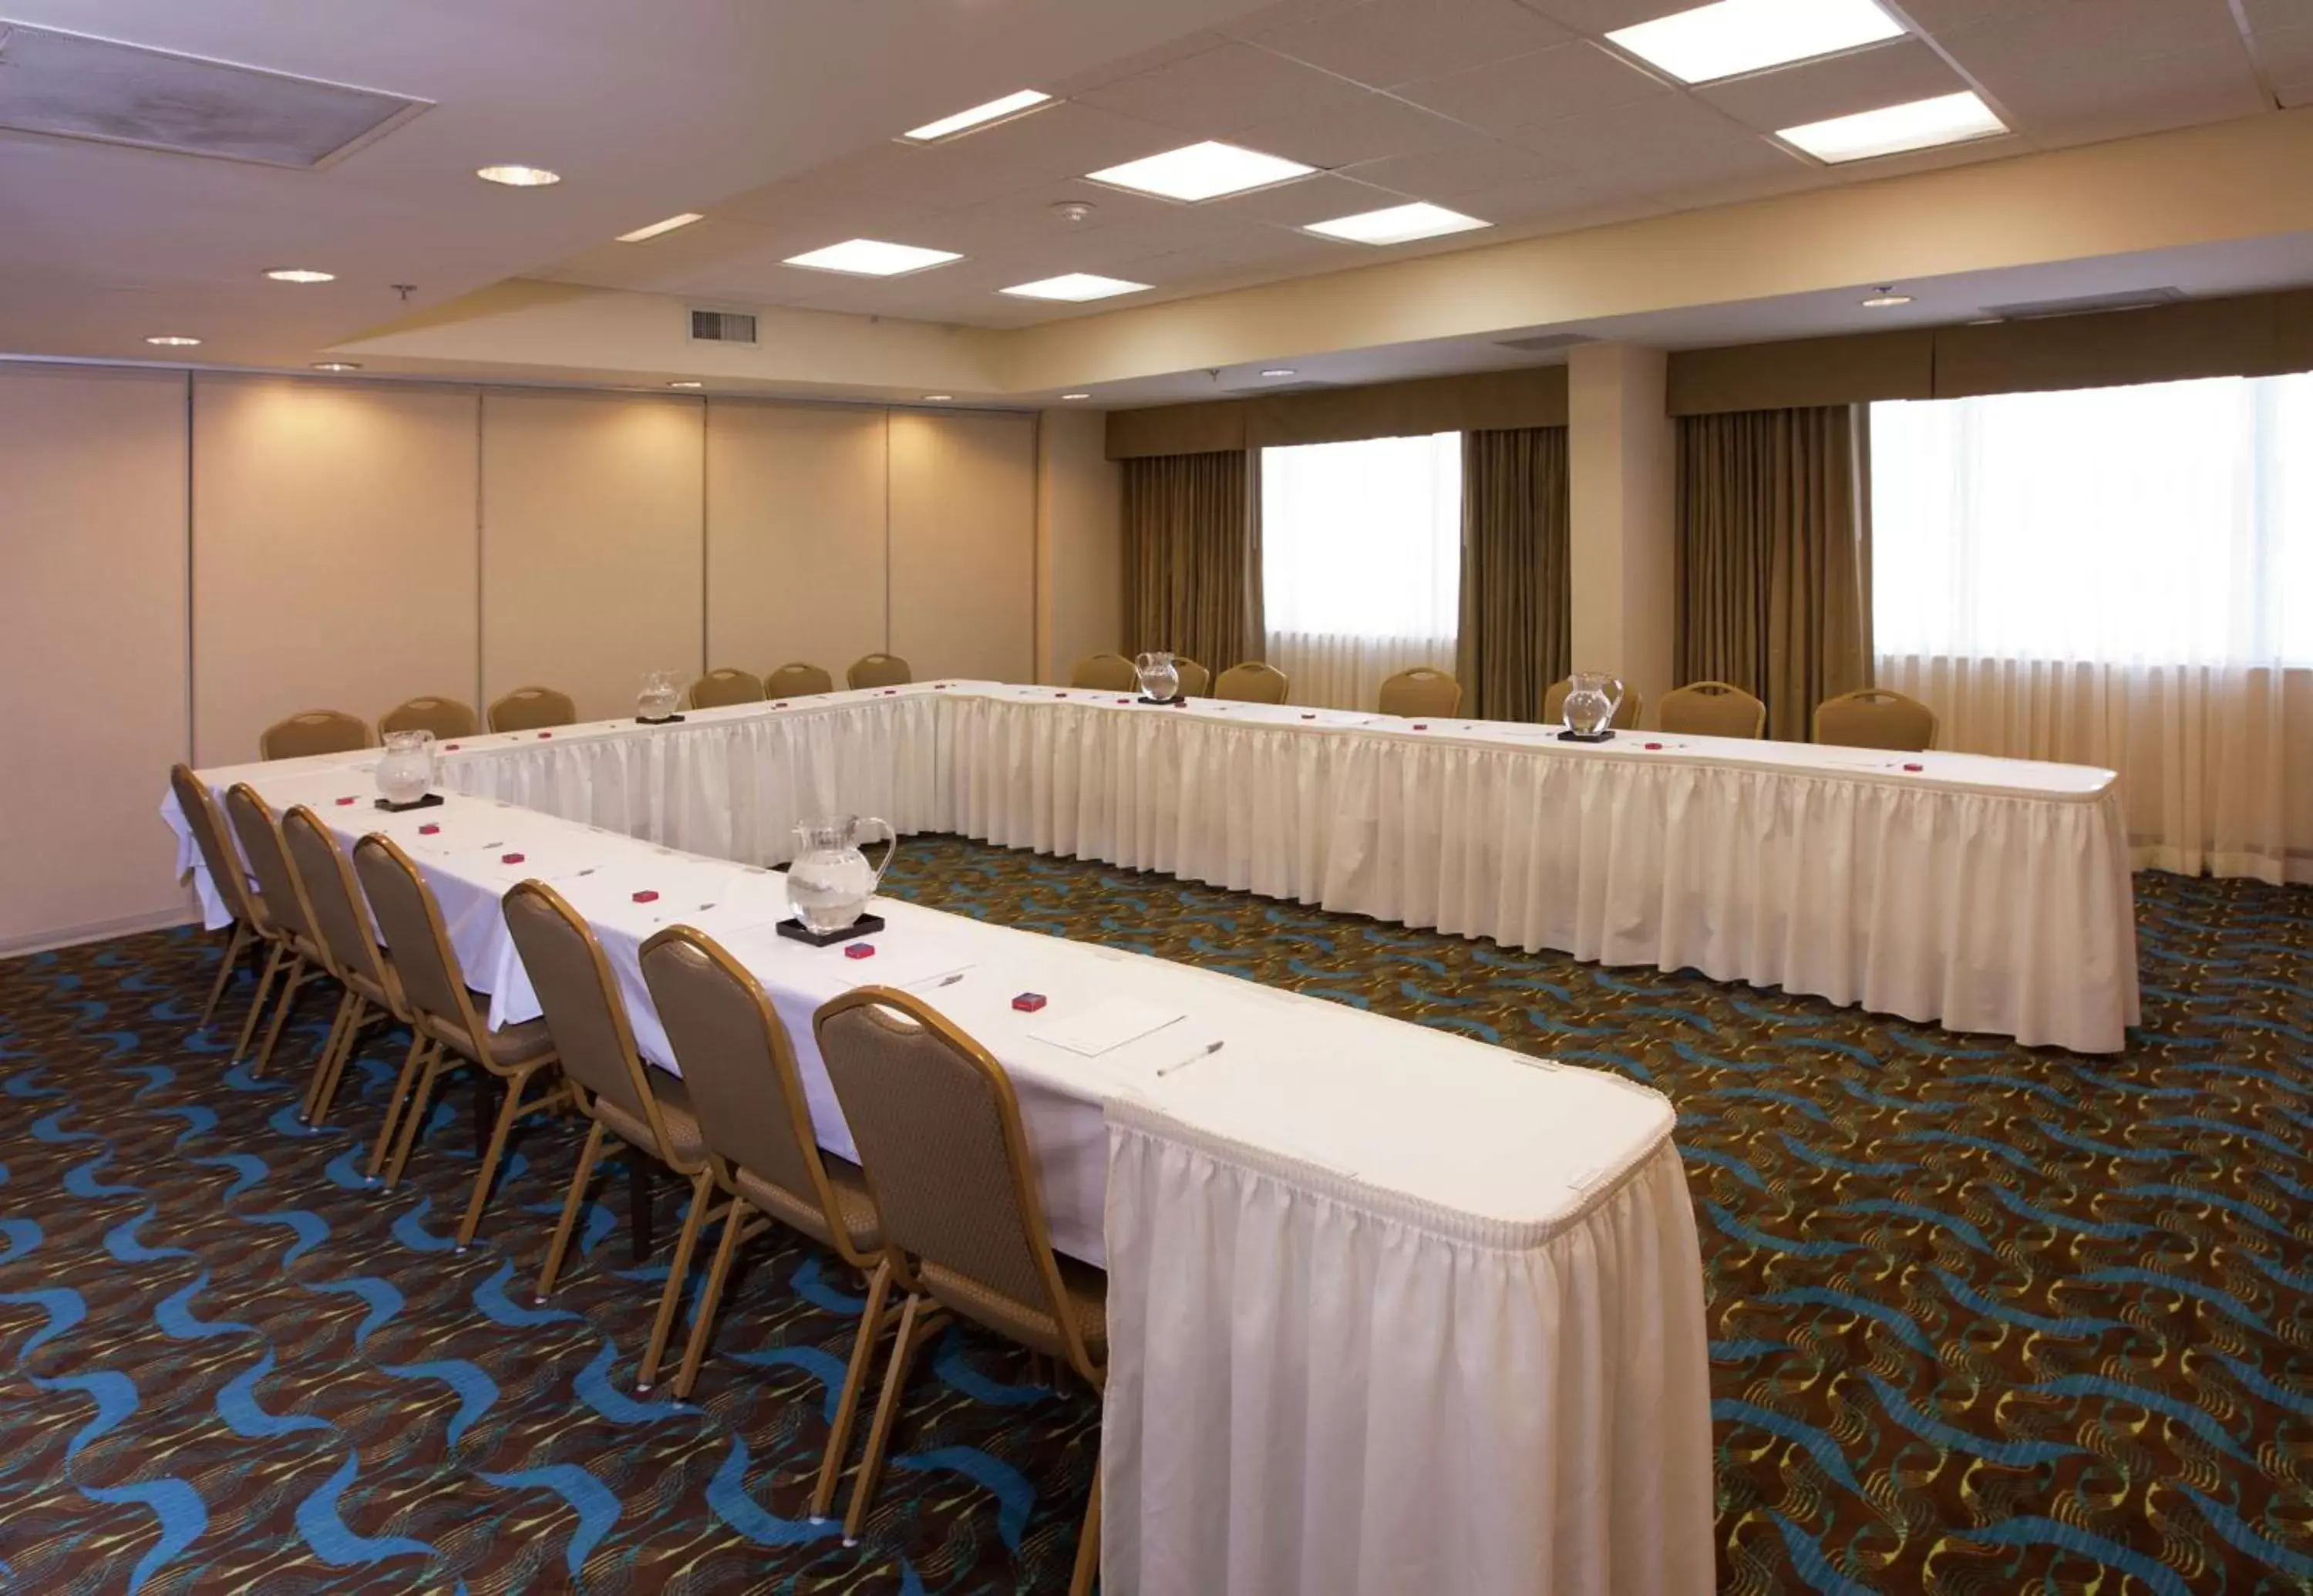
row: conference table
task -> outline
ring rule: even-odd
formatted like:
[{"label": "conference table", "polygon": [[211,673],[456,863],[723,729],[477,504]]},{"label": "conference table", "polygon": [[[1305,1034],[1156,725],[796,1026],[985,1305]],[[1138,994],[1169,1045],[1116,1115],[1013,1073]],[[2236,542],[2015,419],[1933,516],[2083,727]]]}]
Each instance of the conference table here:
[{"label": "conference table", "polygon": [[[1111,1355],[1103,1439],[1104,1588],[1150,1592],[1708,1591],[1713,1580],[1710,1413],[1699,1248],[1666,1099],[1635,1083],[1217,974],[884,899],[869,958],[778,937],[794,824],[825,813],[877,813],[905,833],[950,831],[1583,957],[1699,967],[1933,1018],[1956,1009],[2009,1034],[2114,1046],[2136,1001],[2124,826],[2104,772],[1635,734],[1596,746],[1560,744],[1545,729],[1197,701],[1172,709],[1112,693],[955,681],[690,712],[678,726],[616,721],[462,739],[443,747],[444,806],[396,815],[372,807],[375,750],[201,772],[214,791],[247,780],[277,808],[309,804],[343,845],[382,830],[418,861],[494,1027],[540,1012],[497,905],[515,880],[541,877],[569,899],[602,940],[647,1058],[677,1069],[636,964],[640,942],[668,922],[702,927],[761,980],[795,1040],[817,1134],[832,1151],[854,1151],[808,1025],[820,1002],[868,982],[911,988],[987,1045],[1016,1082],[1056,1247],[1109,1270]],[[215,924],[224,917],[171,800],[163,804]]]}]

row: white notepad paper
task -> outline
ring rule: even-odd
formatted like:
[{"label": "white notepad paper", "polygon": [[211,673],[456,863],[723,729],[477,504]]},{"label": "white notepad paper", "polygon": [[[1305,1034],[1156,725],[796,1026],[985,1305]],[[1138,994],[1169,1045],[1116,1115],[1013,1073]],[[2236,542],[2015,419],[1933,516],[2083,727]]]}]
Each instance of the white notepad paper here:
[{"label": "white notepad paper", "polygon": [[1109,999],[1068,1010],[1050,1018],[1029,1033],[1031,1036],[1086,1057],[1095,1057],[1174,1024],[1184,1017],[1181,1012],[1128,999]]}]

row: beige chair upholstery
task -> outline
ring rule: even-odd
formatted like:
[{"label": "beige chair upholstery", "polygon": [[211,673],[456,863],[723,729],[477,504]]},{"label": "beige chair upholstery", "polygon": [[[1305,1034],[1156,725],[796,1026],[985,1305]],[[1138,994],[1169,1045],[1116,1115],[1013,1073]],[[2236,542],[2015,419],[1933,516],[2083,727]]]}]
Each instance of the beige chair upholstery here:
[{"label": "beige chair upholstery", "polygon": [[711,669],[691,685],[689,695],[691,707],[702,709],[762,701],[765,696],[763,683],[750,673],[727,667]]},{"label": "beige chair upholstery", "polygon": [[[315,1128],[321,1125],[364,1028],[384,1019],[409,1022],[389,958],[376,942],[350,861],[312,808],[298,805],[281,817],[280,830],[291,869],[327,966],[344,989],[338,1012],[300,1108],[300,1116]],[[413,1031],[411,1054],[422,1045],[422,1039]]]},{"label": "beige chair upholstery", "polygon": [[[814,1023],[821,1052],[883,1221],[889,1265],[905,1294],[897,1339],[846,1521],[846,1537],[856,1537],[874,1493],[893,1419],[932,1304],[1064,1362],[1095,1388],[1105,1382],[1105,1276],[1095,1268],[1060,1262],[1053,1253],[1012,1083],[994,1058],[921,1000],[895,989],[870,986],[838,997],[817,1010]],[[1087,1591],[1096,1556],[1099,1499],[1095,1482],[1079,1545],[1072,1592]]]},{"label": "beige chair upholstery", "polygon": [[493,733],[540,729],[572,724],[576,719],[576,706],[568,695],[549,688],[532,685],[516,688],[488,705],[488,724]]},{"label": "beige chair upholstery", "polygon": [[1867,688],[1827,699],[1817,706],[1813,718],[1813,741],[1820,744],[1902,751],[1924,751],[1934,747],[1939,728],[1938,718],[1929,706],[1901,692],[1890,689]]},{"label": "beige chair upholstery", "polygon": [[[1617,678],[1614,683],[1623,695],[1610,724],[1615,728],[1634,729],[1639,727],[1645,705],[1643,693],[1624,684]],[[1552,683],[1545,692],[1543,722],[1548,724],[1562,724],[1564,702],[1571,689],[1571,677]]]},{"label": "beige chair upholstery", "polygon": [[374,833],[359,840],[354,850],[355,869],[396,971],[409,1018],[427,1045],[413,1051],[392,1092],[369,1167],[375,1178],[391,1139],[395,1143],[385,1185],[396,1185],[424,1123],[430,1098],[443,1072],[472,1062],[503,1083],[502,1100],[456,1237],[462,1252],[475,1234],[513,1126],[523,1111],[552,1106],[568,1095],[558,1084],[525,1101],[530,1082],[556,1062],[552,1038],[543,1019],[532,1019],[492,1032],[484,1022],[489,998],[468,986],[447,933],[438,903],[412,860],[390,837]]},{"label": "beige chair upholstery", "polygon": [[244,781],[227,790],[224,809],[263,898],[274,946],[262,975],[255,1002],[261,1007],[276,974],[283,976],[272,1018],[249,1069],[252,1078],[262,1072],[304,984],[328,976],[328,965],[286,855],[276,816],[252,787]]},{"label": "beige chair upholstery", "polygon": [[901,685],[912,682],[911,668],[906,660],[896,656],[878,652],[866,655],[849,667],[847,677],[849,688],[863,689]]},{"label": "beige chair upholstery", "polygon": [[1211,675],[1208,667],[1192,659],[1176,657],[1175,666],[1179,677],[1181,692],[1186,697],[1198,698],[1208,696],[1211,684]]},{"label": "beige chair upholstery", "polygon": [[1763,702],[1743,689],[1723,682],[1705,681],[1691,683],[1667,692],[1658,707],[1659,728],[1666,733],[1752,739],[1763,737],[1767,710]]},{"label": "beige chair upholstery", "polygon": [[371,740],[367,725],[356,717],[330,709],[302,711],[269,726],[260,736],[260,757],[268,761],[352,751],[369,746]]},{"label": "beige chair upholstery", "polygon": [[1092,654],[1077,661],[1071,670],[1069,683],[1071,688],[1113,692],[1139,692],[1139,679],[1132,661],[1119,654],[1104,652]]},{"label": "beige chair upholstery", "polygon": [[777,700],[831,692],[836,689],[830,673],[822,667],[809,663],[791,662],[778,667],[765,677],[765,692],[767,699]]},{"label": "beige chair upholstery", "polygon": [[1463,688],[1452,675],[1429,666],[1415,666],[1395,673],[1379,686],[1378,710],[1385,715],[1412,718],[1428,716],[1450,717],[1458,711]]},{"label": "beige chair upholstery", "polygon": [[1244,662],[1223,672],[1212,686],[1213,697],[1222,700],[1271,704],[1284,703],[1289,684],[1285,675],[1264,662]]},{"label": "beige chair upholstery", "polygon": [[812,1503],[811,1516],[824,1518],[831,1503],[875,1345],[891,1317],[885,1309],[891,1280],[876,1211],[859,1168],[820,1151],[788,1035],[759,983],[712,939],[691,926],[663,929],[642,946],[641,970],[699,1114],[717,1184],[731,1202],[718,1248],[693,1315],[693,1328],[673,1394],[688,1398],[711,1334],[713,1319],[739,1244],[778,1223],[798,1230],[835,1252],[867,1280],[867,1293]]},{"label": "beige chair upholstery", "polygon": [[461,701],[428,695],[412,698],[388,713],[379,720],[379,734],[404,730],[427,730],[439,741],[471,736],[479,729],[474,710]]},{"label": "beige chair upholstery", "polygon": [[[259,895],[251,888],[240,856],[229,839],[213,796],[189,766],[180,763],[171,767],[171,786],[210,879],[233,921],[218,971],[198,1023],[203,1028],[210,1023],[239,961],[259,941],[267,942],[270,953],[274,939]],[[236,1063],[244,1056],[262,1010],[263,985],[259,987],[232,1057]]]}]

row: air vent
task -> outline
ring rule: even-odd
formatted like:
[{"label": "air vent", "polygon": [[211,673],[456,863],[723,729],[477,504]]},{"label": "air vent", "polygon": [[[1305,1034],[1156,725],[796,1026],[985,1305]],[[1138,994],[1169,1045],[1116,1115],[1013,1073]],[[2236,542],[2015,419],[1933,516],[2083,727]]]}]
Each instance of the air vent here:
[{"label": "air vent", "polygon": [[300,168],[320,167],[423,109],[429,101],[0,20],[0,129],[118,144],[188,154]]},{"label": "air vent", "polygon": [[1986,315],[2008,321],[2017,321],[2142,309],[2184,301],[2187,296],[2176,287],[2159,287],[2127,293],[2089,296],[2070,299],[1983,307]]},{"label": "air vent", "polygon": [[1508,339],[1495,340],[1497,347],[1530,353],[1541,353],[1561,350],[1596,340],[1585,335],[1561,332],[1536,335]]},{"label": "air vent", "polygon": [[754,314],[694,309],[690,313],[690,339],[695,341],[757,344],[757,319]]}]

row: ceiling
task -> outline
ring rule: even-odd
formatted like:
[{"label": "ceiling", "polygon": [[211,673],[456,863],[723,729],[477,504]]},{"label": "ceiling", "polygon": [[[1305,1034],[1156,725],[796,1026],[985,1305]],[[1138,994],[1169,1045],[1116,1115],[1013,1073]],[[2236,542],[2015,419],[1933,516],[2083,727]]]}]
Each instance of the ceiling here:
[{"label": "ceiling", "polygon": [[[152,357],[147,333],[198,335],[204,362],[298,367],[403,317],[520,278],[725,304],[1005,330],[1430,254],[2313,104],[2313,0],[1882,0],[1907,35],[1842,55],[1687,90],[1604,44],[1605,31],[1680,8],[1682,0],[0,0],[0,17],[390,92],[432,103],[334,163],[307,172],[0,131],[0,353],[105,359]],[[1773,142],[1773,128],[1966,88],[1976,89],[2016,131],[2006,138],[1828,169]],[[1192,207],[1086,182],[1083,172],[1204,138],[1222,138],[1324,168],[1302,181]],[[1855,315],[1849,295],[1740,314],[1663,315],[1581,331],[1677,342],[1837,329]],[[1558,357],[1502,348],[1502,338],[1390,344],[1302,363],[1304,379],[1332,381]],[[1491,221],[1490,229],[1382,251],[1313,236],[1301,225],[1419,198]],[[784,266],[786,256],[857,235],[955,251],[963,260],[898,279],[861,279]],[[2144,263],[2180,287],[2313,279],[2313,256],[2285,240],[2250,259]],[[1027,84],[1053,93],[1057,104],[930,147],[895,143],[898,131]],[[1070,270],[1149,282],[1150,293],[1078,307],[1015,299],[997,288]],[[476,181],[476,166],[511,160],[565,173],[558,187],[513,191]],[[2017,288],[1983,285],[2001,302],[2098,292],[2106,268]],[[706,220],[639,245],[612,237],[682,210]],[[335,270],[337,283],[286,287],[260,275],[277,265]],[[1133,402],[1195,390],[1200,371],[1114,396]],[[1080,222],[1055,208],[1074,200],[1095,207]]]}]

